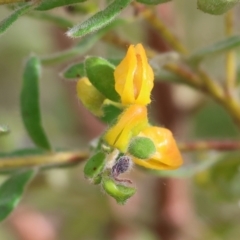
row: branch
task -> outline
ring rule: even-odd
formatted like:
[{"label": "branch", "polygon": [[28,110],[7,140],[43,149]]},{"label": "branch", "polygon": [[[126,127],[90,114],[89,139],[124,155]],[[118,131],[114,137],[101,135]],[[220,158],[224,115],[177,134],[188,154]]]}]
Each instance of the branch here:
[{"label": "branch", "polygon": [[39,155],[18,156],[14,157],[6,157],[0,158],[0,172],[5,172],[16,170],[16,169],[27,168],[37,167],[45,169],[47,168],[60,167],[71,165],[74,165],[79,163],[82,162],[88,158],[89,154],[88,152],[78,151],[74,152],[56,152],[47,154]]},{"label": "branch", "polygon": [[[231,93],[231,90],[235,87],[236,83],[236,63],[235,54],[234,50],[231,50],[227,52],[226,57],[226,86],[227,92],[230,96]],[[234,18],[233,10],[231,10],[227,12],[225,16],[225,28],[226,34],[227,36],[231,36],[233,32],[234,21],[233,17]]]},{"label": "branch", "polygon": [[239,150],[240,148],[240,141],[228,140],[221,141],[219,140],[215,140],[213,141],[204,141],[186,142],[178,143],[178,144],[180,151],[185,152],[200,151],[207,150],[226,151],[230,151]]},{"label": "branch", "polygon": [[182,55],[186,55],[188,54],[188,50],[186,48],[177,38],[177,37],[173,35],[163,23],[156,15],[153,11],[153,9],[143,7],[139,4],[135,2],[131,5],[137,10],[135,11],[140,12],[144,19],[156,30],[171,47],[174,50],[182,54]]}]

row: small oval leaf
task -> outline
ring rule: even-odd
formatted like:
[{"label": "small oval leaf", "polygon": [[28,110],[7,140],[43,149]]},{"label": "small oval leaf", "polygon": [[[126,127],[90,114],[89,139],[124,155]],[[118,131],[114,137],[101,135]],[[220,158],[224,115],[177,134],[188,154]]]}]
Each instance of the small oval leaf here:
[{"label": "small oval leaf", "polygon": [[0,221],[4,220],[16,207],[20,200],[23,194],[24,190],[26,186],[32,179],[35,175],[37,171],[31,170],[27,170],[29,171],[19,172],[13,175],[4,182],[0,187]]},{"label": "small oval leaf", "polygon": [[113,73],[114,73],[115,66],[110,63],[106,60],[102,58],[98,57],[90,57],[85,60],[85,69],[87,76],[92,84],[100,92],[107,98],[113,101],[119,101],[120,97],[116,91],[115,88],[115,82]]},{"label": "small oval leaf", "polygon": [[130,4],[132,0],[115,0],[114,2],[110,4],[107,8],[102,11],[100,11],[88,19],[86,21],[75,26],[66,33],[69,37],[81,37],[87,34],[102,28],[112,22],[115,17],[125,8]]},{"label": "small oval leaf", "polygon": [[100,151],[98,152],[92,156],[90,158],[87,162],[84,168],[84,174],[86,178],[94,179],[98,177],[98,176],[103,170],[105,166],[106,162],[106,154]]},{"label": "small oval leaf", "polygon": [[21,94],[20,99],[22,119],[26,129],[29,135],[35,144],[40,147],[46,149],[50,150],[50,145],[41,124],[41,117],[39,103],[39,88],[38,83],[40,74],[41,66],[40,61],[37,57],[33,56],[28,59],[26,64],[23,76],[23,82]]},{"label": "small oval leaf", "polygon": [[118,117],[123,111],[123,109],[121,109],[113,105],[107,103],[107,104],[104,103],[102,107],[103,116],[100,118],[102,122],[109,124],[107,125],[111,125],[114,124]]},{"label": "small oval leaf", "polygon": [[240,46],[240,36],[232,36],[227,38],[210,45],[205,47],[205,48],[199,50],[194,53],[189,57],[188,61],[195,63],[197,63],[202,60],[202,59],[211,55],[222,53],[223,53],[230,50]]},{"label": "small oval leaf", "polygon": [[81,78],[85,76],[86,76],[84,65],[84,63],[82,62],[74,64],[73,64],[67,67],[64,71],[62,75],[64,78],[68,79],[72,79]]},{"label": "small oval leaf", "polygon": [[32,2],[24,4],[13,12],[6,18],[0,22],[0,35],[4,33],[19,17],[28,12],[32,9],[33,5],[34,6]]},{"label": "small oval leaf", "polygon": [[198,0],[197,2],[198,8],[204,12],[215,15],[220,15],[226,12],[235,6],[240,0]]},{"label": "small oval leaf", "polygon": [[35,9],[38,10],[43,11],[53,9],[53,8],[65,6],[78,3],[84,2],[87,0],[66,0],[68,1],[64,0],[41,0],[41,2],[37,8]]}]

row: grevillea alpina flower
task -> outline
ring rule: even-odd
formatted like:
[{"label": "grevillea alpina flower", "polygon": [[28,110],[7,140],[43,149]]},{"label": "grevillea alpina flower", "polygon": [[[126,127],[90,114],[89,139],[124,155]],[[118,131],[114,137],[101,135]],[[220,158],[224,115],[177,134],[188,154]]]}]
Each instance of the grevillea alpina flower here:
[{"label": "grevillea alpina flower", "polygon": [[120,114],[117,120],[115,125],[114,125],[108,130],[104,136],[104,140],[111,146],[115,148],[116,148],[122,152],[126,152],[127,149],[131,138],[139,134],[140,131],[148,126],[147,110],[146,106],[134,104],[134,105],[129,106],[122,114]]},{"label": "grevillea alpina flower", "polygon": [[116,68],[114,72],[115,84],[115,88],[119,95],[120,95],[122,104],[128,105],[129,104],[137,104],[146,105],[150,103],[151,101],[150,97],[151,91],[153,87],[153,82],[154,78],[153,71],[151,67],[148,63],[145,51],[141,44],[137,44],[136,46],[130,45],[127,52],[126,56]]},{"label": "grevillea alpina flower", "polygon": [[182,165],[182,158],[178,148],[174,139],[171,132],[167,129],[158,127],[150,126],[144,129],[140,132],[138,136],[142,137],[146,137],[152,140],[155,145],[156,149],[156,152],[148,159],[141,159],[133,157],[133,161],[137,164],[147,168],[160,170],[169,169],[173,169],[177,168]]}]

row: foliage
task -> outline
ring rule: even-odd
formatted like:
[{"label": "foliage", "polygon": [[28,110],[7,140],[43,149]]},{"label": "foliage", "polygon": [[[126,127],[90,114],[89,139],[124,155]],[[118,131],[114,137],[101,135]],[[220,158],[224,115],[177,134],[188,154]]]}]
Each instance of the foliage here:
[{"label": "foliage", "polygon": [[[238,199],[240,191],[238,186],[239,174],[239,153],[222,155],[218,153],[212,157],[211,151],[239,150],[240,104],[238,98],[239,94],[235,51],[240,42],[239,36],[233,33],[231,17],[233,13],[233,7],[238,4],[238,0],[227,1],[221,0],[198,0],[195,8],[212,15],[220,15],[226,12],[226,32],[225,37],[194,51],[189,51],[181,40],[177,39],[167,26],[158,18],[155,11],[159,4],[170,2],[167,0],[139,0],[135,1],[125,0],[104,1],[104,7],[101,11],[98,1],[92,2],[85,0],[61,0],[57,1],[39,0],[24,1],[14,0],[0,0],[0,7],[8,9],[11,13],[0,22],[0,35],[10,32],[11,27],[24,15],[31,19],[37,19],[54,24],[65,31],[68,38],[79,38],[69,49],[44,56],[33,54],[26,60],[23,71],[20,95],[20,108],[22,120],[26,131],[36,148],[25,148],[8,152],[3,149],[0,153],[0,173],[8,176],[0,187],[0,221],[4,220],[16,207],[21,198],[26,186],[39,172],[48,169],[71,166],[88,159],[83,171],[86,178],[96,185],[100,185],[105,192],[116,200],[120,204],[125,204],[127,200],[135,194],[136,188],[131,186],[131,181],[127,179],[119,179],[118,176],[131,168],[129,155],[135,159],[135,163],[147,168],[146,173],[161,177],[178,178],[195,178],[197,187],[210,199],[220,198],[230,202]],[[122,55],[117,53],[114,59],[113,54],[105,58],[98,56],[88,56],[89,51],[98,43],[102,41],[121,53],[129,45],[127,33],[117,34],[115,30],[119,28],[128,28],[134,18],[128,19],[122,17],[127,9],[132,9],[158,33],[166,43],[176,54],[167,56],[147,47],[147,54],[155,75],[163,81],[180,85],[184,85],[211,98],[211,102],[205,106],[203,100],[197,114],[191,113],[194,132],[197,137],[207,138],[200,142],[176,142],[182,152],[187,151],[204,152],[205,160],[199,160],[199,154],[192,154],[192,159],[190,163],[186,163],[178,169],[170,170],[179,167],[181,161],[175,166],[166,156],[172,156],[174,160],[178,158],[178,150],[172,135],[168,135],[169,139],[161,132],[167,142],[171,142],[171,147],[156,147],[159,138],[145,131],[148,127],[156,133],[163,128],[149,127],[150,121],[140,117],[133,111],[128,110],[138,103],[136,99],[129,104],[123,101],[123,94],[116,86],[116,71],[122,59]],[[88,152],[83,151],[83,146],[76,151],[72,150],[60,149],[51,144],[47,136],[51,139],[51,134],[43,124],[40,104],[42,94],[40,86],[42,81],[42,71],[48,66],[63,63],[69,65],[60,74],[66,81],[75,83],[79,78],[83,78],[77,87],[81,88],[78,94],[85,107],[97,116],[98,120],[107,123],[108,130],[100,136],[95,146]],[[206,66],[208,60],[220,57],[226,56],[226,76],[221,78],[222,82],[215,80],[209,72]],[[0,139],[4,138],[9,134],[16,134],[4,123],[0,123]],[[68,14],[54,15],[51,9],[60,8],[67,10]],[[71,15],[84,16],[79,23],[73,21]],[[161,152],[164,157],[156,164],[159,159],[154,157],[156,152]],[[130,111],[132,116],[131,121],[122,121]],[[124,146],[117,147],[118,140],[123,142]],[[145,106],[150,102],[146,98],[144,104],[140,103]],[[108,139],[115,135],[113,143]],[[82,60],[71,61],[79,56]],[[120,151],[113,151],[116,146]],[[205,191],[211,191],[211,195]],[[149,97],[151,91],[149,86]],[[213,137],[218,139],[212,141]]]}]

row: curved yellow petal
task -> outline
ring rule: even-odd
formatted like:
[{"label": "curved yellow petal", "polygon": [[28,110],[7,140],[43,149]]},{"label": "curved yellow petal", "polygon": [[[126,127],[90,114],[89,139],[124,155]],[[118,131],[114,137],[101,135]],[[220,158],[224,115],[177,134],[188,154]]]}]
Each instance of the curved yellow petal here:
[{"label": "curved yellow petal", "polygon": [[103,114],[102,110],[101,109],[103,103],[105,99],[105,98],[91,83],[87,77],[82,77],[84,78],[79,79],[77,83],[76,90],[77,88],[77,95],[78,97],[82,102],[85,107],[95,115],[98,116],[102,116]]},{"label": "curved yellow petal", "polygon": [[126,152],[127,149],[130,141],[132,137],[136,136],[140,131],[148,126],[147,110],[146,106],[134,104],[136,105],[132,105],[125,110],[119,117],[115,125],[110,128],[106,133],[104,137],[104,139],[109,145],[118,149],[122,152]]},{"label": "curved yellow petal", "polygon": [[[150,97],[153,86],[154,76],[153,71],[151,67],[148,63],[146,53],[142,45],[141,44],[137,44],[135,48],[137,59],[137,69],[139,69],[138,74],[135,73],[135,78],[134,82],[138,88],[138,95],[136,96],[136,100],[135,102],[139,104],[149,104],[151,101]],[[138,86],[137,82],[142,85]]]},{"label": "curved yellow petal", "polygon": [[151,91],[153,87],[153,83],[154,77],[152,69],[148,63],[146,54],[144,49],[141,44],[137,44],[136,46],[130,45],[127,52],[126,56],[116,68],[114,72],[115,84],[115,88],[118,93],[121,97],[121,102],[126,105],[131,104],[139,104],[146,105],[151,102],[150,95],[151,95]]},{"label": "curved yellow petal", "polygon": [[114,72],[115,84],[115,88],[118,93],[121,97],[121,102],[124,104],[130,104],[134,102],[134,88],[132,78],[133,80],[134,73],[136,68],[137,62],[135,54],[135,50],[133,45],[130,45],[130,46],[125,57],[116,68]]},{"label": "curved yellow petal", "polygon": [[132,159],[135,163],[145,167],[148,168],[161,170],[162,169],[174,169],[180,167],[183,163],[181,155],[174,139],[171,132],[168,129],[164,128],[150,126],[142,130],[138,136],[140,136],[149,137],[154,143],[157,150],[156,152],[150,159],[146,160],[142,160],[134,158]]}]

